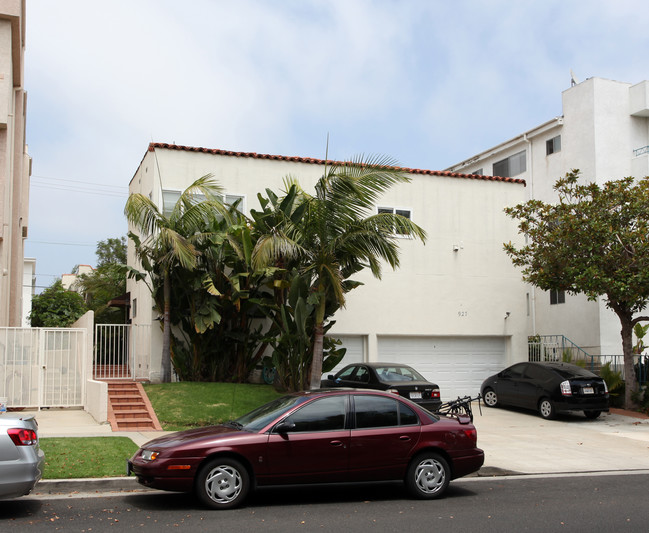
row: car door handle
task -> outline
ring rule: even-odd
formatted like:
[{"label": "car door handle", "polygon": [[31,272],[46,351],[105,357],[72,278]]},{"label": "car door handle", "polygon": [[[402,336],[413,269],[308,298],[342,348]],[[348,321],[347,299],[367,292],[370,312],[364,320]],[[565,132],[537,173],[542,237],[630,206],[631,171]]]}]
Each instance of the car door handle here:
[{"label": "car door handle", "polygon": [[412,439],[409,436],[405,435],[401,436],[398,438],[403,441],[409,441]]},{"label": "car door handle", "polygon": [[337,447],[344,447],[344,443],[340,441],[336,440],[330,442],[330,445]]}]

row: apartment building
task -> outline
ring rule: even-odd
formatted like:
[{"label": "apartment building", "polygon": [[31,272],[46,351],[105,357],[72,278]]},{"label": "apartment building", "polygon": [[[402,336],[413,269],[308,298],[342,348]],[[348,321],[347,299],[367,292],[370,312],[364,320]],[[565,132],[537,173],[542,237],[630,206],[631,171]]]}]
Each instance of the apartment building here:
[{"label": "apartment building", "polygon": [[[598,78],[590,78],[580,83],[573,82],[562,94],[562,114],[513,138],[449,167],[446,171],[523,178],[528,184],[526,189],[527,199],[532,198],[550,202],[557,198],[552,186],[571,169],[580,169],[583,179],[600,183],[629,176],[642,177],[649,175],[649,80],[634,84]],[[613,355],[622,354],[619,319],[605,307],[603,300],[589,303],[583,295],[570,295],[555,291],[545,292],[529,286],[527,290],[528,310],[528,335],[564,335],[591,354]]]},{"label": "apartment building", "polygon": [[23,322],[23,290],[24,242],[28,234],[29,183],[31,170],[31,162],[25,142],[25,126],[26,98],[23,67],[25,40],[25,3],[21,0],[0,0],[0,326],[21,326]]},{"label": "apartment building", "polygon": [[[527,358],[526,335],[525,286],[503,250],[503,243],[517,238],[516,224],[505,216],[503,208],[525,201],[525,181],[515,178],[498,178],[416,169],[404,169],[413,181],[393,187],[381,200],[376,210],[397,210],[425,229],[429,236],[425,245],[419,241],[405,238],[400,241],[401,267],[395,271],[385,267],[381,281],[366,273],[354,277],[365,284],[347,294],[347,306],[335,315],[336,323],[330,334],[341,339],[348,350],[344,363],[356,361],[396,361],[411,365],[440,385],[443,398],[477,393],[483,379],[510,363]],[[199,177],[211,173],[225,190],[225,200],[242,199],[241,210],[260,209],[256,194],[268,188],[280,194],[283,188],[283,178],[289,175],[296,177],[306,191],[312,190],[326,163],[318,159],[226,151],[155,143],[150,145],[130,184],[130,192],[144,194],[162,209],[173,205],[183,190]],[[128,280],[133,325],[157,324],[158,315],[152,308],[151,294],[144,284]],[[154,326],[148,378],[154,381],[160,378],[161,331]],[[129,241],[128,264],[137,267],[132,245]]]}]

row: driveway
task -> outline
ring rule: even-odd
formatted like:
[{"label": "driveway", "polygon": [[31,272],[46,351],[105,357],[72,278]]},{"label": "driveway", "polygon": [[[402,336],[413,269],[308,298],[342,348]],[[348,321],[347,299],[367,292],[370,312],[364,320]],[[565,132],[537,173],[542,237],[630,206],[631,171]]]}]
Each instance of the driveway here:
[{"label": "driveway", "polygon": [[622,415],[617,412],[603,413],[597,420],[588,420],[579,413],[559,416],[556,420],[543,420],[536,413],[506,408],[482,408],[482,413],[474,406],[474,424],[478,431],[478,444],[485,452],[485,463],[480,475],[511,473],[548,473],[649,470],[649,419]]}]

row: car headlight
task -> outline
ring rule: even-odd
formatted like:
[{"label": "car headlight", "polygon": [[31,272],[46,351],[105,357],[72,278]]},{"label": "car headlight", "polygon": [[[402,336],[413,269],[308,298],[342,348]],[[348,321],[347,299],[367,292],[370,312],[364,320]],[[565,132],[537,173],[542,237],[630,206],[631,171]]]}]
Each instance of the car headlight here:
[{"label": "car headlight", "polygon": [[141,454],[141,458],[146,461],[153,461],[159,456],[159,452],[151,450],[148,450],[144,449]]}]

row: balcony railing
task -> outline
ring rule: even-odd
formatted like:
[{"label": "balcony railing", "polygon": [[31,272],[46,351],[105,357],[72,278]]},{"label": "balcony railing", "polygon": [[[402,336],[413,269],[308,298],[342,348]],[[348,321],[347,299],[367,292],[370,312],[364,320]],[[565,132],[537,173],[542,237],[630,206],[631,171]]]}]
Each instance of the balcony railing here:
[{"label": "balcony railing", "polygon": [[649,153],[649,146],[646,146],[636,149],[633,150],[634,154],[634,157],[637,157],[641,155]]}]

